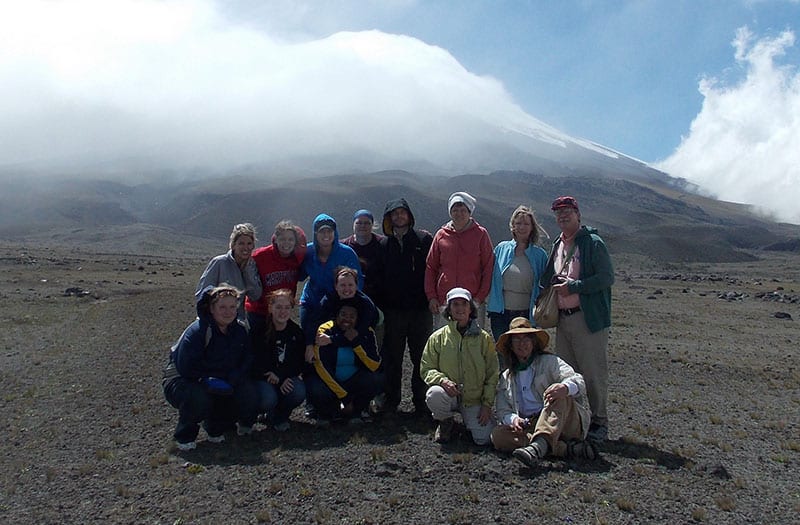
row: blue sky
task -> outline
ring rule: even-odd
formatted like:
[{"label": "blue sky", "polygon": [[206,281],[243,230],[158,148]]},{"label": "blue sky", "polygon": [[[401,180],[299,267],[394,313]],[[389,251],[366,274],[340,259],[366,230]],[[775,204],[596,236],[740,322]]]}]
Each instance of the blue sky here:
[{"label": "blue sky", "polygon": [[391,170],[391,159],[420,159],[440,166],[459,158],[464,148],[485,138],[487,129],[511,131],[556,144],[570,140],[565,134],[609,147],[690,181],[720,199],[751,204],[800,225],[800,97],[800,0],[502,1],[330,0],[0,0],[0,167],[109,165],[121,159],[146,159],[158,168],[207,166],[222,169],[314,155],[326,159],[348,148],[362,148]]}]

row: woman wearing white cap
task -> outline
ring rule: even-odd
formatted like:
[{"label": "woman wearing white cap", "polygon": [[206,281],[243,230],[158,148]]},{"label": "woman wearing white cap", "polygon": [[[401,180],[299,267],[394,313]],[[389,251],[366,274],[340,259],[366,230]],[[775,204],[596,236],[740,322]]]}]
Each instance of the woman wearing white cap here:
[{"label": "woman wearing white cap", "polygon": [[475,443],[479,445],[488,445],[494,424],[492,412],[498,378],[498,363],[492,337],[476,324],[477,307],[469,291],[464,288],[453,288],[446,294],[447,304],[444,315],[448,320],[447,325],[434,332],[429,338],[422,355],[420,370],[421,377],[429,387],[426,394],[426,403],[434,419],[439,422],[434,438],[439,444],[450,441],[456,412],[460,414]]},{"label": "woman wearing white cap", "polygon": [[[460,287],[468,290],[478,305],[484,305],[490,290],[494,259],[492,242],[486,230],[472,218],[477,200],[467,192],[455,192],[448,198],[448,210],[451,220],[440,228],[435,235],[426,260],[425,292],[429,301],[429,309],[436,316],[439,312],[440,308],[445,302],[447,292],[453,288]],[[485,306],[481,306],[481,312],[485,314]],[[478,314],[478,318],[483,321],[483,315]]]}]

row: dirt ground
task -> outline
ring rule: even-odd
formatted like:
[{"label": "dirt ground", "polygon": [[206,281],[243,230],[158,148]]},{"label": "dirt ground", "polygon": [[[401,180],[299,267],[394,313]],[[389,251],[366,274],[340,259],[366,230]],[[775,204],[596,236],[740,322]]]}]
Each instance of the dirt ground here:
[{"label": "dirt ground", "polygon": [[610,438],[596,461],[546,461],[533,470],[502,454],[473,446],[464,438],[443,447],[432,442],[432,422],[394,415],[367,425],[315,429],[296,410],[289,433],[279,434],[264,428],[247,437],[229,436],[225,444],[208,444],[202,431],[196,451],[177,453],[171,438],[178,413],[163,401],[159,378],[168,348],[194,316],[191,294],[209,255],[107,255],[114,251],[0,241],[0,443],[0,523],[146,523],[150,524],[225,523],[451,523],[800,523],[800,358],[800,255],[758,254],[760,261],[730,265],[662,265],[643,258],[613,256],[617,270],[610,348]]}]

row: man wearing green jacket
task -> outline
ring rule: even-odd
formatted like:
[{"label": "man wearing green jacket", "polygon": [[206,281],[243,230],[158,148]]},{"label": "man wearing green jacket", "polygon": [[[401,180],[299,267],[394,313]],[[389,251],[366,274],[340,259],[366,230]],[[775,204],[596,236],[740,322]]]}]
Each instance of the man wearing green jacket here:
[{"label": "man wearing green jacket", "polygon": [[581,216],[576,198],[563,196],[556,199],[551,206],[561,233],[555,241],[540,283],[543,288],[552,284],[557,292],[559,308],[556,342],[556,353],[585,378],[592,415],[592,421],[587,438],[602,443],[607,437],[608,430],[607,409],[608,379],[607,354],[609,329],[611,322],[611,287],[614,282],[614,273],[610,257],[603,241],[595,229],[581,225]]}]

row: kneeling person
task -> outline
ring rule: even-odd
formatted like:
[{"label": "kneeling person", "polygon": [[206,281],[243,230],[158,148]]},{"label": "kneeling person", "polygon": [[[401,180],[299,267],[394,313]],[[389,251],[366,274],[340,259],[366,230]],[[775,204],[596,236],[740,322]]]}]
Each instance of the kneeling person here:
[{"label": "kneeling person", "polygon": [[527,318],[517,317],[511,321],[509,330],[500,337],[497,343],[497,351],[502,354],[509,367],[502,375],[498,386],[496,400],[496,411],[501,424],[492,431],[491,440],[497,450],[513,451],[513,456],[528,466],[532,466],[549,454],[558,457],[570,456],[594,459],[598,453],[592,444],[585,440],[591,420],[591,416],[583,377],[564,361],[548,350],[549,335],[543,329],[532,328]]},{"label": "kneeling person", "polygon": [[383,390],[383,376],[378,371],[381,362],[377,351],[374,331],[370,327],[366,333],[356,333],[354,329],[358,321],[358,311],[352,298],[340,301],[335,320],[326,322],[319,327],[314,352],[314,372],[308,379],[309,394],[318,414],[318,424],[325,425],[330,419],[339,417],[356,418],[369,418],[367,408],[370,400]]}]

